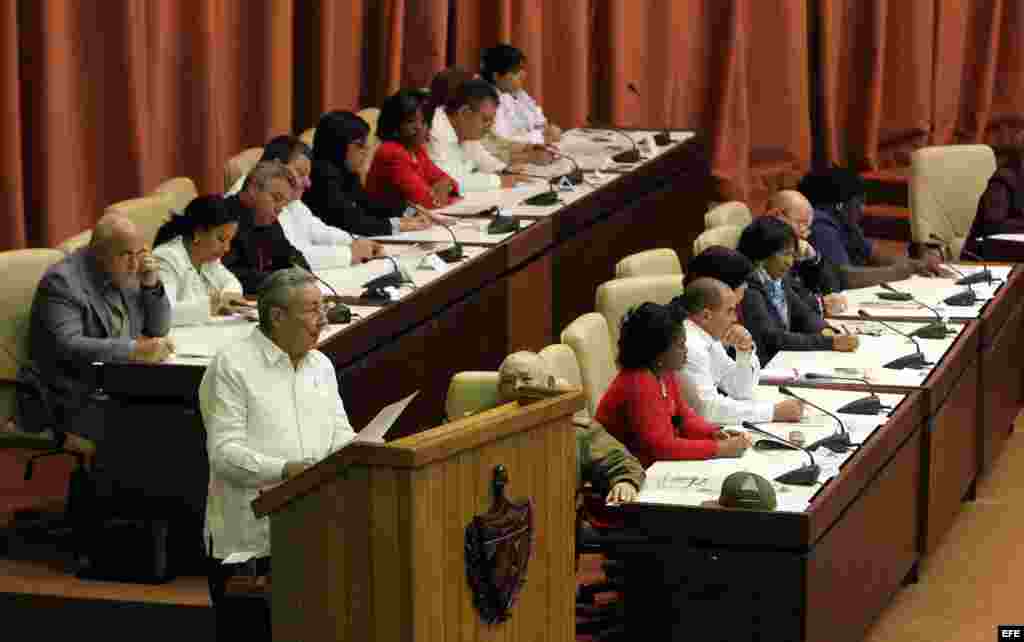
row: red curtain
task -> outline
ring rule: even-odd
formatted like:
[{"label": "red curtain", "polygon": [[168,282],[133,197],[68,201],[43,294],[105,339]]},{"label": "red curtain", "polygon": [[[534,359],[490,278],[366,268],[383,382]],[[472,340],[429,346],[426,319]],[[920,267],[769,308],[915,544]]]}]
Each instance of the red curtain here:
[{"label": "red curtain", "polygon": [[822,95],[821,133],[827,161],[869,170],[908,165],[910,152],[923,146],[975,142],[998,144],[1019,141],[1024,125],[1024,69],[1019,54],[1024,13],[1020,0],[818,0],[820,54],[817,61]]},{"label": "red curtain", "polygon": [[[810,94],[822,95],[819,132],[828,160],[873,167],[902,162],[909,150],[925,144],[964,141],[1006,142],[1021,131],[1024,82],[1018,50],[1024,12],[1018,0],[813,0],[679,0],[641,5],[591,0],[165,0],[105,0],[101,5],[70,0],[0,0],[5,37],[0,48],[0,98],[7,113],[2,126],[8,150],[0,156],[1,248],[53,245],[93,223],[107,204],[146,193],[166,177],[190,175],[204,192],[220,189],[225,159],[276,134],[307,129],[325,110],[373,105],[401,86],[426,86],[435,72],[451,63],[477,69],[481,48],[505,40],[527,51],[527,85],[555,122],[567,127],[584,125],[589,117],[623,126],[697,129],[706,135],[721,197],[758,201],[776,188],[792,184],[810,163]],[[808,44],[812,37],[822,43],[810,70]]]}]

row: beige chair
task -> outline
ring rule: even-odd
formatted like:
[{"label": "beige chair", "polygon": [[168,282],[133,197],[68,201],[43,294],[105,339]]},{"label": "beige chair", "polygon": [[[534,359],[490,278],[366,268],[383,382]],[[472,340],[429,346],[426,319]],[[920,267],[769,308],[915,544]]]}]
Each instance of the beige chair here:
[{"label": "beige chair", "polygon": [[56,249],[27,249],[0,252],[0,268],[6,276],[0,282],[0,439],[0,446],[11,447],[11,439],[28,440],[39,440],[48,443],[52,435],[29,435],[16,430],[12,434],[2,428],[15,413],[15,383],[20,362],[27,362],[27,340],[30,310],[37,286],[44,272],[52,265],[64,258],[64,254]]},{"label": "beige chair", "polygon": [[118,213],[125,216],[133,221],[139,229],[143,242],[152,247],[157,231],[170,218],[170,210],[167,199],[162,195],[152,195],[118,202],[107,207],[104,213]]},{"label": "beige chair", "polygon": [[170,210],[177,213],[182,213],[190,202],[198,196],[197,188],[191,178],[185,177],[176,177],[163,182],[153,190],[152,195],[158,195],[163,197],[167,203]]},{"label": "beige chair", "polygon": [[698,255],[707,248],[713,246],[718,245],[727,247],[731,249],[736,249],[741,235],[744,228],[740,226],[728,225],[708,229],[700,234],[694,242],[693,250],[694,256]]},{"label": "beige chair", "polygon": [[909,192],[911,215],[912,240],[919,243],[936,243],[936,238],[947,241],[945,248],[946,256],[959,257],[976,214],[979,200],[996,168],[996,161],[992,148],[986,145],[953,145],[921,148],[912,153]]},{"label": "beige chair", "polygon": [[683,272],[680,260],[675,250],[670,248],[659,248],[632,254],[622,259],[616,264],[615,273],[616,278],[621,278],[670,274],[674,274],[682,276]]},{"label": "beige chair", "polygon": [[314,128],[309,128],[302,133],[299,137],[301,140],[309,146],[312,147],[315,135],[316,129]]},{"label": "beige chair", "polygon": [[246,175],[258,162],[263,152],[263,147],[253,147],[245,150],[234,156],[227,161],[225,165],[225,182],[224,191],[227,192],[232,188],[239,178]]},{"label": "beige chair", "polygon": [[364,183],[375,153],[380,141],[377,135],[377,126],[380,114],[380,108],[365,108],[356,113],[369,125],[370,131],[367,140],[367,146],[366,163],[363,169],[360,173]]},{"label": "beige chair", "polygon": [[[573,386],[582,388],[582,376],[575,352],[569,346],[560,343],[547,346],[537,353],[547,364],[554,376],[561,378]],[[574,413],[573,422],[579,425],[588,426],[590,419],[589,410],[585,407]]]},{"label": "beige chair", "polygon": [[615,364],[615,353],[610,342],[608,326],[604,316],[595,312],[582,315],[571,323],[561,334],[561,342],[571,348],[575,354],[581,375],[581,382],[584,393],[588,397],[587,409],[590,417],[594,416],[601,399],[617,372]]},{"label": "beige chair", "polygon": [[651,302],[664,305],[683,292],[682,279],[677,275],[659,275],[661,276],[634,277],[609,281],[600,285],[597,290],[595,300],[596,311],[604,316],[608,326],[611,346],[618,346],[621,320],[629,309],[636,307],[645,302]]},{"label": "beige chair", "polygon": [[88,229],[66,239],[56,247],[67,256],[78,249],[89,244],[91,240],[92,233],[92,229]]},{"label": "beige chair", "polygon": [[744,227],[752,221],[752,214],[748,206],[744,203],[740,201],[729,201],[717,205],[708,211],[705,215],[705,228],[710,229],[722,226],[729,225]]}]

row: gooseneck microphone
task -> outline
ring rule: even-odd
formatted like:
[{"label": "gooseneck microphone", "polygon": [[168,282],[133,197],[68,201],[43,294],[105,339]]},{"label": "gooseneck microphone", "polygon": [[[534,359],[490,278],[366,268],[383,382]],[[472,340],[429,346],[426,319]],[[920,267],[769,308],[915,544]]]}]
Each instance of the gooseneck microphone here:
[{"label": "gooseneck microphone", "polygon": [[487,228],[487,234],[504,234],[518,232],[520,229],[520,220],[514,217],[503,215],[499,207],[493,207],[493,217]]},{"label": "gooseneck microphone", "polygon": [[916,352],[914,354],[901,357],[887,363],[883,367],[891,369],[919,369],[931,364],[926,359],[916,338],[899,330],[882,320],[872,316],[866,310],[860,309],[859,314],[862,318],[874,320],[893,332],[910,340],[914,344]]},{"label": "gooseneck microphone", "polygon": [[290,260],[291,265],[306,272],[314,277],[317,281],[325,286],[332,294],[334,298],[334,303],[332,307],[328,309],[327,316],[328,322],[332,324],[346,324],[351,322],[352,318],[352,313],[349,307],[340,302],[341,297],[333,286],[314,272],[304,267],[299,261],[297,256],[293,255]]},{"label": "gooseneck microphone", "polygon": [[869,388],[870,395],[850,402],[837,409],[837,412],[845,414],[870,415],[876,415],[888,407],[883,405],[872,384],[864,377],[845,376],[809,372],[804,374],[804,378],[811,380],[844,380],[861,382]]},{"label": "gooseneck microphone", "polygon": [[[987,265],[985,265],[985,259],[965,249],[961,249],[961,255],[965,255],[969,258],[980,262],[984,265],[982,270],[969,275],[965,275],[958,269],[950,263],[949,267],[961,277],[954,282],[958,285],[971,285],[984,282],[991,284],[994,279],[992,274]],[[948,242],[934,233],[930,233],[929,238],[948,245]],[[976,238],[984,248],[985,235]]]},{"label": "gooseneck microphone", "polygon": [[[672,143],[671,135],[667,128],[654,135],[654,143],[662,147],[671,145]],[[633,82],[629,82],[627,88],[642,102],[643,98]]]},{"label": "gooseneck microphone", "polygon": [[563,158],[567,160],[572,164],[573,168],[570,172],[553,178],[553,180],[560,182],[564,179],[573,185],[578,185],[584,182],[582,169],[573,157],[548,147],[548,151],[558,158]]},{"label": "gooseneck microphone", "polygon": [[391,295],[384,289],[390,287],[399,287],[406,283],[411,283],[411,280],[403,272],[396,259],[387,255],[378,258],[385,258],[389,260],[393,263],[393,270],[386,274],[375,278],[365,283],[362,287],[366,290],[361,296],[364,300],[379,302],[387,302],[392,300]]},{"label": "gooseneck microphone", "polygon": [[906,299],[922,307],[927,309],[936,317],[935,321],[910,333],[911,336],[928,339],[944,339],[949,334],[953,334],[956,332],[948,328],[941,314],[933,307],[914,297],[909,293],[903,292],[895,289],[885,283],[880,283],[880,287],[890,292],[902,295],[906,295]]},{"label": "gooseneck microphone", "polygon": [[444,223],[437,222],[438,226],[439,225],[448,231],[452,238],[453,246],[444,250],[436,252],[437,256],[447,263],[458,262],[464,258],[464,252],[463,247],[456,237],[450,226]]},{"label": "gooseneck microphone", "polygon": [[799,401],[826,414],[835,420],[839,426],[839,431],[829,436],[819,440],[806,447],[809,452],[823,446],[836,453],[845,453],[848,449],[854,445],[850,440],[849,433],[841,419],[835,414],[819,405],[813,403],[803,397],[797,395],[785,386],[779,386],[778,390],[781,394]]},{"label": "gooseneck microphone", "polygon": [[807,449],[795,443],[772,434],[759,428],[749,421],[741,422],[743,428],[767,437],[774,441],[785,444],[796,450],[800,450],[808,456],[810,463],[778,476],[774,480],[785,484],[807,486],[812,486],[817,482],[821,472],[820,466],[816,464],[812,453]]},{"label": "gooseneck microphone", "polygon": [[592,127],[613,133],[625,139],[630,143],[631,149],[614,154],[611,158],[615,163],[631,164],[640,162],[642,159],[639,149],[634,139],[618,129],[600,127],[592,118],[588,118],[588,125]]}]

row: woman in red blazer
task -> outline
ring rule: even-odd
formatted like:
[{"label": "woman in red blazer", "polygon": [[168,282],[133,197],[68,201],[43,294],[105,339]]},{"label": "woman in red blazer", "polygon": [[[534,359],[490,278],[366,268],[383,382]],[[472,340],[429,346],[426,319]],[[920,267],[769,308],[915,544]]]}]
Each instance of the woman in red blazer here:
[{"label": "woman in red blazer", "polygon": [[670,306],[645,303],[627,313],[622,322],[619,343],[619,363],[621,370],[612,382],[599,403],[595,418],[646,467],[659,460],[691,460],[741,456],[751,443],[742,433],[721,430],[698,415],[684,400],[679,390],[675,373],[686,362],[686,340],[683,319],[675,314]]},{"label": "woman in red blazer", "polygon": [[401,90],[387,99],[382,106],[378,122],[377,133],[382,142],[376,151],[366,181],[366,190],[374,200],[385,202],[404,200],[428,208],[444,207],[459,196],[457,184],[430,160],[427,151],[429,128],[425,123],[423,109],[426,98],[424,93],[412,90]]}]

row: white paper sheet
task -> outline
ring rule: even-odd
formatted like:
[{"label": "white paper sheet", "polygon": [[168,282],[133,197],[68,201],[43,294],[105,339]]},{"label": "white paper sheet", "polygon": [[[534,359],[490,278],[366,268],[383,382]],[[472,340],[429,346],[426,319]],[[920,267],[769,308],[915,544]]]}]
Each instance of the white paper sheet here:
[{"label": "white paper sheet", "polygon": [[384,437],[388,431],[410,403],[420,392],[416,391],[410,395],[381,409],[370,423],[357,434],[352,442],[384,443]]}]

